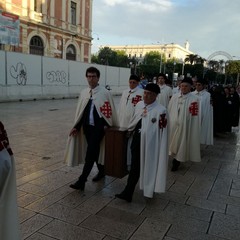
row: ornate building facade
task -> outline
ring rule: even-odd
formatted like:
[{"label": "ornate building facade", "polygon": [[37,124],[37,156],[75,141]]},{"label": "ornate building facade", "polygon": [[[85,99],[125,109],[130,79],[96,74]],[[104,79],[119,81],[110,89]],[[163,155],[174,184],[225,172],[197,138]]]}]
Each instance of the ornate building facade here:
[{"label": "ornate building facade", "polygon": [[20,24],[20,37],[18,46],[12,46],[5,44],[1,44],[1,49],[3,50],[12,51],[51,57],[86,62],[91,62],[92,21],[92,0],[2,0],[0,3],[0,10],[19,16]]},{"label": "ornate building facade", "polygon": [[192,54],[194,53],[189,50],[189,43],[187,40],[183,48],[182,46],[173,43],[169,44],[165,44],[139,45],[133,45],[113,46],[107,46],[113,50],[121,50],[125,51],[129,58],[135,58],[140,62],[143,60],[145,55],[151,51],[158,51],[166,60],[173,59],[177,61],[178,62],[184,62],[185,59],[187,55]]}]

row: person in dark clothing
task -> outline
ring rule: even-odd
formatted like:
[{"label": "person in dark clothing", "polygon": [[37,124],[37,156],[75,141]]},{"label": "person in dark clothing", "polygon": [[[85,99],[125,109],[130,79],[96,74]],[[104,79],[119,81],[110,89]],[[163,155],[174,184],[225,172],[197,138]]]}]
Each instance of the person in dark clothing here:
[{"label": "person in dark clothing", "polygon": [[235,88],[233,87],[231,87],[230,90],[230,95],[232,100],[233,108],[232,125],[232,127],[238,127],[239,123],[239,112],[240,102],[238,93],[237,93]]}]

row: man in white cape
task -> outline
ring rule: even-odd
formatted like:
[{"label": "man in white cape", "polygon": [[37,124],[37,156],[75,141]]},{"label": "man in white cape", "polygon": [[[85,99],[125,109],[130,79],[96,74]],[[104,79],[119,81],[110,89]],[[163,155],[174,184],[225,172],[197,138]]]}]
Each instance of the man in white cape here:
[{"label": "man in white cape", "polygon": [[[119,123],[119,127],[127,129],[129,127],[130,121],[133,116],[135,107],[137,103],[143,99],[143,94],[144,90],[143,89],[139,87],[140,78],[136,75],[132,74],[129,78],[129,88],[123,91],[120,101],[119,105],[118,114]],[[129,167],[131,163],[131,151],[130,147],[132,139],[131,137],[128,138],[127,149],[127,165],[129,169]]]},{"label": "man in white cape", "polygon": [[4,125],[0,121],[0,240],[21,240],[20,235],[19,224],[17,203],[16,196],[16,184],[15,167],[15,163],[12,151],[10,147],[8,138],[6,130],[4,129]]},{"label": "man in white cape", "polygon": [[200,125],[199,102],[199,98],[191,93],[192,82],[191,78],[186,78],[182,80],[180,87],[181,89],[181,93],[175,94],[172,97],[169,103],[168,109],[169,117],[169,126],[170,130],[169,141],[169,154],[174,158],[172,167],[171,171],[177,171],[181,162],[191,161],[196,162],[201,162],[200,151]]},{"label": "man in white cape", "polygon": [[103,87],[99,86],[98,84],[100,76],[100,72],[96,67],[91,67],[86,70],[86,76],[89,87],[83,90],[80,94],[74,124],[72,129],[70,132],[64,158],[68,166],[76,166],[84,161],[84,165],[82,173],[76,183],[70,185],[70,188],[84,190],[87,179],[93,167],[94,163],[96,163],[99,171],[97,175],[91,180],[96,181],[100,180],[105,176],[104,169],[104,153],[105,141],[104,137],[106,128],[110,126],[117,126],[117,116],[112,96],[110,92]]},{"label": "man in white cape", "polygon": [[134,115],[128,129],[133,134],[133,138],[131,146],[131,166],[126,187],[120,194],[116,194],[115,196],[128,202],[131,202],[135,188],[140,176],[140,189],[143,190],[143,195],[149,198],[153,197],[154,192],[159,193],[165,192],[168,161],[168,145],[167,122],[167,112],[165,107],[159,104],[156,100],[158,93],[159,95],[160,90],[158,85],[153,83],[148,83],[144,91],[143,101],[141,101],[136,105]]},{"label": "man in white cape", "polygon": [[158,100],[160,104],[167,108],[170,100],[172,96],[172,88],[167,85],[166,86],[166,82],[167,78],[165,74],[161,73],[158,74],[157,82],[160,88],[160,94],[158,96]]},{"label": "man in white cape", "polygon": [[206,145],[213,145],[213,107],[211,103],[211,94],[206,90],[206,86],[207,82],[203,79],[197,79],[196,85],[195,86],[196,90],[192,93],[199,97],[200,101],[200,114],[201,126],[200,143]]},{"label": "man in white cape", "polygon": [[119,118],[119,127],[124,128],[128,128],[130,121],[133,116],[134,110],[137,103],[143,99],[143,94],[144,90],[138,87],[140,81],[139,77],[136,75],[131,75],[129,78],[129,88],[123,91],[120,101],[119,106],[118,116]]}]

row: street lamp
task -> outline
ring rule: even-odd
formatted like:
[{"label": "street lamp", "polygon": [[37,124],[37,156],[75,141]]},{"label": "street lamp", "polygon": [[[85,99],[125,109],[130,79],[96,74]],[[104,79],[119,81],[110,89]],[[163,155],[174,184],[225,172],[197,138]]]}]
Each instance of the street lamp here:
[{"label": "street lamp", "polygon": [[[162,70],[162,65],[163,61],[161,60],[163,60],[163,56],[165,51],[165,44],[162,48],[161,46],[160,55],[160,64],[159,71],[161,74]],[[165,70],[164,69],[164,71],[165,71]]]},{"label": "street lamp", "polygon": [[174,75],[175,71],[176,62],[174,60],[173,66],[174,64],[173,69],[173,82],[177,81],[176,80],[174,76],[175,74]]}]

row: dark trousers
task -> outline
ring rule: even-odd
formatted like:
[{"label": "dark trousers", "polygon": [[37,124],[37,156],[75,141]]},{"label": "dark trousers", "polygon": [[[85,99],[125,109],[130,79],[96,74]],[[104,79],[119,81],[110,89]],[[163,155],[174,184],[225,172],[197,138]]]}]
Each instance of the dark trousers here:
[{"label": "dark trousers", "polygon": [[131,147],[131,167],[128,178],[127,183],[127,184],[124,190],[124,194],[129,195],[127,196],[132,196],[134,192],[135,188],[140,176],[140,147],[141,133],[139,133],[139,129],[138,129],[134,131]]},{"label": "dark trousers", "polygon": [[83,127],[84,129],[84,133],[86,138],[87,144],[87,149],[85,158],[85,162],[81,176],[79,177],[79,181],[86,182],[89,175],[93,167],[95,161],[97,165],[99,172],[104,174],[104,167],[105,166],[98,164],[98,160],[100,151],[100,145],[102,140],[104,136],[104,127],[97,127],[95,126],[87,125]]}]

